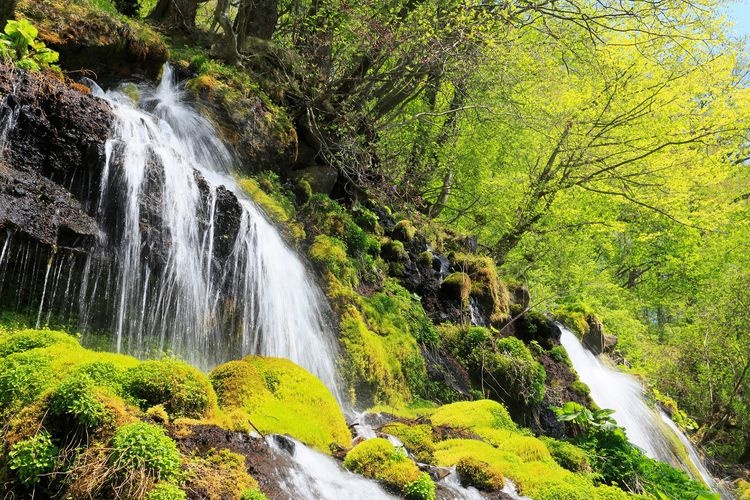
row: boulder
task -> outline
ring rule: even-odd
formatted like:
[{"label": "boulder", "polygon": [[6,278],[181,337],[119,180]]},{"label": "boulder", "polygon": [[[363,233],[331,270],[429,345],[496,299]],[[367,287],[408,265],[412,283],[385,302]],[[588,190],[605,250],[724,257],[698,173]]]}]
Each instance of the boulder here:
[{"label": "boulder", "polygon": [[159,35],[143,23],[108,12],[91,0],[18,0],[15,16],[29,19],[39,29],[39,38],[52,48],[60,53],[60,66],[69,71],[92,72],[98,82],[112,82],[134,76],[155,78],[169,57],[169,51]]},{"label": "boulder", "polygon": [[589,331],[583,336],[582,341],[585,347],[595,354],[598,355],[605,351],[605,337],[603,331],[603,326],[600,320],[594,316],[590,316],[586,319],[589,325]]}]

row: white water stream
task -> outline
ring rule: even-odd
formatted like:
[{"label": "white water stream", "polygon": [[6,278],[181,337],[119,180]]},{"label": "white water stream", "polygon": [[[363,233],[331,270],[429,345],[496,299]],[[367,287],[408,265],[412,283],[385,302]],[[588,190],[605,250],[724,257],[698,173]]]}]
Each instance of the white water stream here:
[{"label": "white water stream", "polygon": [[[122,90],[103,91],[95,86],[95,94],[109,102],[116,116],[114,137],[106,144],[107,162],[102,178],[99,217],[103,220],[112,217],[112,206],[125,216],[118,222],[119,236],[101,242],[99,255],[87,265],[87,278],[81,291],[82,304],[92,309],[100,298],[113,305],[112,322],[116,350],[138,355],[169,350],[204,368],[249,354],[288,358],[318,376],[337,396],[335,363],[336,339],[328,319],[328,306],[324,296],[298,256],[231,177],[232,157],[207,120],[186,104],[169,66],[165,66],[159,87],[138,86],[136,96]],[[236,196],[241,207],[239,229],[233,241],[222,241],[218,209],[219,191],[225,188]],[[217,259],[216,248],[219,243],[229,246],[228,257]],[[158,217],[143,210],[147,203],[158,205]],[[114,270],[108,263],[113,253],[117,261]],[[150,245],[161,243],[156,250],[147,247],[145,231]],[[158,272],[148,262],[159,259]],[[84,310],[83,318],[93,312]]]},{"label": "white water stream", "polygon": [[605,364],[602,360],[584,347],[575,334],[561,325],[561,341],[580,379],[589,386],[592,400],[600,407],[614,410],[613,417],[620,426],[624,428],[629,440],[644,451],[649,457],[666,462],[685,471],[694,478],[705,483],[712,490],[720,493],[723,498],[730,497],[705,468],[697,451],[684,434],[667,415],[648,406],[644,398],[642,385],[633,377]]}]

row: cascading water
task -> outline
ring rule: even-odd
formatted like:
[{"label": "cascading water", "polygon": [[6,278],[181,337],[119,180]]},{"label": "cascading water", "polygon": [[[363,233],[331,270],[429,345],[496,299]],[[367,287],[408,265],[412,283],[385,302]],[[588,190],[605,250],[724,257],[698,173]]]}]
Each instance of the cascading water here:
[{"label": "cascading water", "polygon": [[629,440],[644,451],[649,456],[682,469],[699,481],[703,481],[709,488],[720,493],[723,498],[732,498],[708,472],[702,463],[697,452],[687,438],[671,420],[664,413],[650,408],[643,397],[643,386],[634,378],[606,365],[596,356],[584,347],[575,334],[560,325],[562,333],[560,340],[581,380],[589,386],[592,399],[600,407],[614,410],[613,416],[617,423],[625,429]]},{"label": "cascading water", "polygon": [[[169,66],[165,66],[161,83],[156,89],[140,85],[136,98],[124,90],[104,91],[94,86],[95,94],[109,102],[117,118],[113,138],[106,144],[106,164],[102,179],[98,211],[102,226],[117,228],[101,239],[99,251],[87,262],[80,294],[84,321],[100,313],[99,304],[108,304],[117,350],[139,355],[167,349],[204,368],[251,353],[290,359],[318,376],[337,396],[335,366],[336,338],[329,324],[326,299],[298,257],[228,173],[233,159],[209,123],[185,103]],[[222,234],[221,217],[236,217],[236,234]],[[237,213],[219,213],[222,201],[236,196]]]}]

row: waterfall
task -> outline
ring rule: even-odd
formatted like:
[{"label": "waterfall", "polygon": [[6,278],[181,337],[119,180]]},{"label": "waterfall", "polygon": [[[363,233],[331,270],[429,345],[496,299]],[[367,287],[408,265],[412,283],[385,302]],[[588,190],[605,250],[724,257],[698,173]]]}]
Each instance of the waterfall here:
[{"label": "waterfall", "polygon": [[94,93],[109,102],[116,117],[114,134],[106,145],[106,163],[102,176],[98,216],[102,228],[114,228],[101,237],[99,247],[86,264],[80,294],[82,322],[91,324],[93,316],[108,316],[116,350],[142,356],[167,350],[204,369],[249,354],[288,358],[318,376],[337,397],[335,365],[337,340],[329,322],[329,311],[325,297],[303,263],[253,201],[244,194],[230,174],[233,159],[210,123],[187,104],[168,64],[158,87],[138,86],[134,97],[134,85],[105,92],[94,85]]},{"label": "waterfall", "polygon": [[636,379],[609,366],[582,345],[577,336],[561,325],[561,341],[580,379],[589,386],[592,400],[600,407],[614,410],[613,419],[625,430],[629,440],[641,449],[650,457],[670,464],[685,471],[695,479],[703,482],[711,489],[720,493],[723,498],[731,498],[706,469],[695,449],[687,438],[667,415],[660,411],[650,408],[644,399],[642,386]]}]

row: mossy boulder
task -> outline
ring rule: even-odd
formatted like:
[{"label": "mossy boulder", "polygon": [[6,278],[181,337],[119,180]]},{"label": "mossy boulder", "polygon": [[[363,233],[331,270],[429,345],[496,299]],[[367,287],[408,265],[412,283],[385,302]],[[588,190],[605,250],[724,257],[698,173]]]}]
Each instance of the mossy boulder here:
[{"label": "mossy boulder", "polygon": [[249,356],[244,359],[223,364],[213,370],[209,377],[216,391],[221,408],[229,412],[236,421],[246,427],[250,424],[264,433],[288,434],[320,450],[328,452],[331,444],[345,447],[351,442],[351,434],[335,398],[320,380],[299,366],[286,359]]},{"label": "mossy boulder", "polygon": [[458,402],[442,406],[429,416],[433,426],[447,426],[466,429],[475,431],[482,428],[516,430],[517,426],[512,420],[506,408],[500,402],[488,400]]},{"label": "mossy boulder", "polygon": [[246,457],[226,449],[217,450],[212,448],[203,456],[194,456],[186,465],[189,478],[187,488],[195,495],[200,498],[215,499],[240,499],[246,491],[258,489],[258,481],[247,472]]},{"label": "mossy boulder", "polygon": [[553,458],[557,463],[566,469],[575,472],[591,472],[591,466],[586,451],[570,443],[550,438],[543,437],[541,439],[545,444]]},{"label": "mossy boulder", "polygon": [[[424,481],[417,465],[398,450],[386,439],[374,438],[361,443],[347,453],[343,464],[347,469],[365,476],[382,482],[390,488],[397,492],[405,495],[410,490],[409,486],[413,483],[419,481]],[[412,494],[410,497],[414,498],[418,495]],[[429,498],[429,494],[425,495]]]},{"label": "mossy boulder", "polygon": [[411,221],[407,220],[400,220],[395,226],[392,232],[392,235],[394,239],[401,241],[405,243],[409,243],[413,241],[415,237],[417,232],[414,226]]},{"label": "mossy boulder", "polygon": [[29,19],[39,30],[39,38],[52,48],[60,53],[60,65],[67,70],[90,70],[99,81],[116,81],[138,74],[153,78],[157,76],[162,66],[169,59],[169,51],[159,35],[144,23],[119,15],[112,3],[104,1],[82,0],[18,0],[16,16]]},{"label": "mossy boulder", "polygon": [[497,325],[508,319],[510,306],[510,295],[506,286],[499,277],[495,263],[490,257],[466,253],[450,253],[451,269],[456,271],[466,273],[471,280],[471,287],[469,293],[477,301],[490,323]]},{"label": "mossy boulder", "polygon": [[468,274],[461,272],[454,272],[446,277],[442,283],[440,289],[443,296],[451,300],[458,302],[464,306],[468,305],[468,302],[472,287],[472,282]]},{"label": "mossy boulder", "polygon": [[226,66],[202,53],[185,54],[190,57],[190,69],[199,75],[186,83],[186,90],[213,123],[225,141],[233,145],[240,159],[239,171],[246,175],[269,170],[286,176],[295,162],[298,142],[296,131],[289,117],[284,109],[272,103],[249,74],[238,68]]},{"label": "mossy boulder", "polygon": [[167,358],[160,360],[153,360],[145,361],[131,368],[126,372],[123,385],[126,393],[137,400],[144,411],[156,405],[162,405],[168,414],[173,418],[179,417],[202,418],[209,416],[217,410],[217,397],[207,377],[197,369],[181,361],[174,359]]},{"label": "mossy boulder", "polygon": [[400,422],[393,422],[381,428],[381,432],[394,436],[400,440],[417,461],[421,463],[432,464],[434,460],[433,454],[434,446],[432,427],[427,424],[417,424],[411,425]]},{"label": "mossy boulder", "polygon": [[280,226],[292,240],[302,240],[305,236],[305,232],[301,224],[296,221],[294,204],[291,198],[286,196],[276,176],[265,175],[258,178],[242,177],[238,178],[238,183],[243,190],[262,210],[270,220]]},{"label": "mossy boulder", "polygon": [[381,245],[382,250],[381,250],[383,258],[388,261],[395,262],[404,262],[409,260],[409,255],[401,241],[386,238]]},{"label": "mossy boulder", "polygon": [[460,458],[456,464],[456,469],[463,487],[474,487],[483,491],[494,491],[502,489],[504,485],[504,479],[501,471],[496,467],[494,467],[487,463],[469,456]]}]

